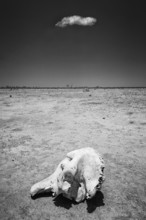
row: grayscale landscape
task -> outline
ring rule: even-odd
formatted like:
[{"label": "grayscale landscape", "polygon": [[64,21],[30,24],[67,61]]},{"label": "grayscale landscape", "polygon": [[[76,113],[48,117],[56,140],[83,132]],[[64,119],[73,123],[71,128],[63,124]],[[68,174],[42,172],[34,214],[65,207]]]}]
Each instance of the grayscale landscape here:
[{"label": "grayscale landscape", "polygon": [[[146,205],[146,121],[146,89],[142,88],[132,89],[108,89],[97,89],[19,89],[15,90],[5,89],[0,89],[0,104],[1,108],[0,119],[0,171],[1,175],[0,182],[0,219],[5,220],[19,220],[23,219],[28,220],[38,220],[42,219],[49,220],[54,220],[58,219],[63,220],[95,220],[142,220],[146,219],[146,215],[145,211]],[[59,163],[65,156],[67,152],[84,147],[92,147],[98,150],[103,156],[105,163],[105,181],[102,188],[93,199],[84,201],[78,204],[59,195],[55,200],[50,194],[43,194],[33,200],[30,195],[30,189],[33,184],[49,176],[56,168]]]}]

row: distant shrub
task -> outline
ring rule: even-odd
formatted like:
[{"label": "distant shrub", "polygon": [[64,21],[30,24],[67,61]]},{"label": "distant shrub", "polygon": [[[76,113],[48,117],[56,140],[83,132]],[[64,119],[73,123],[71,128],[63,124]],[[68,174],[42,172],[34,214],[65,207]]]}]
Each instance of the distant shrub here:
[{"label": "distant shrub", "polygon": [[89,88],[86,88],[82,91],[85,92],[89,92],[90,91]]}]

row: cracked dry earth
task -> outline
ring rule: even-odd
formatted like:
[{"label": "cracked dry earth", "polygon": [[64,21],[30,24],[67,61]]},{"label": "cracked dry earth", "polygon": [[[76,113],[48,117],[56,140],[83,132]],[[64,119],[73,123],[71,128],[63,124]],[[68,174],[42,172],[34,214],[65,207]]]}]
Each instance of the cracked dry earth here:
[{"label": "cracked dry earth", "polygon": [[[57,219],[64,220],[69,219],[84,220],[88,219],[105,220],[141,220],[146,219],[146,149],[146,89],[90,89],[90,91],[85,91],[81,89],[62,89],[50,90],[52,89],[8,90],[0,90],[0,148],[1,152],[0,157],[0,219],[4,220],[8,219],[15,220],[28,219],[37,220],[53,220]],[[105,172],[106,179],[100,192],[92,199],[78,204],[60,196],[55,199],[49,194],[42,194],[36,200],[31,199],[29,191],[32,185],[50,175],[56,168],[59,163],[65,156],[67,152],[83,147],[92,147],[98,150],[103,156],[106,165]]]}]

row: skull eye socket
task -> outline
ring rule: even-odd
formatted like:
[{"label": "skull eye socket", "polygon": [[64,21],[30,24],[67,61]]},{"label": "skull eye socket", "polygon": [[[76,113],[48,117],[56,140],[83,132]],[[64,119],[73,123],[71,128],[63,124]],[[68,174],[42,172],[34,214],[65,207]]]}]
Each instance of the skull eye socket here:
[{"label": "skull eye socket", "polygon": [[99,179],[100,184],[102,182],[103,178],[101,176]]},{"label": "skull eye socket", "polygon": [[96,187],[98,190],[100,188],[100,184],[97,184]]},{"label": "skull eye socket", "polygon": [[102,167],[101,169],[102,173],[104,171],[104,167]]}]

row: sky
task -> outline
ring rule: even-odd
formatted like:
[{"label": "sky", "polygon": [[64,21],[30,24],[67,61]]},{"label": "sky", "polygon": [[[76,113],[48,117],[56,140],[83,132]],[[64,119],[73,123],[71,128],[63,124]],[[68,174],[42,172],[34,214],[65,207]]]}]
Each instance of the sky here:
[{"label": "sky", "polygon": [[54,0],[27,0],[23,1],[19,0],[4,0],[0,2],[0,86],[4,86],[8,85],[13,86],[64,86],[68,85],[77,86],[109,86],[107,87],[128,86],[137,87],[142,86],[146,86],[146,9],[142,0],[118,0]]}]

